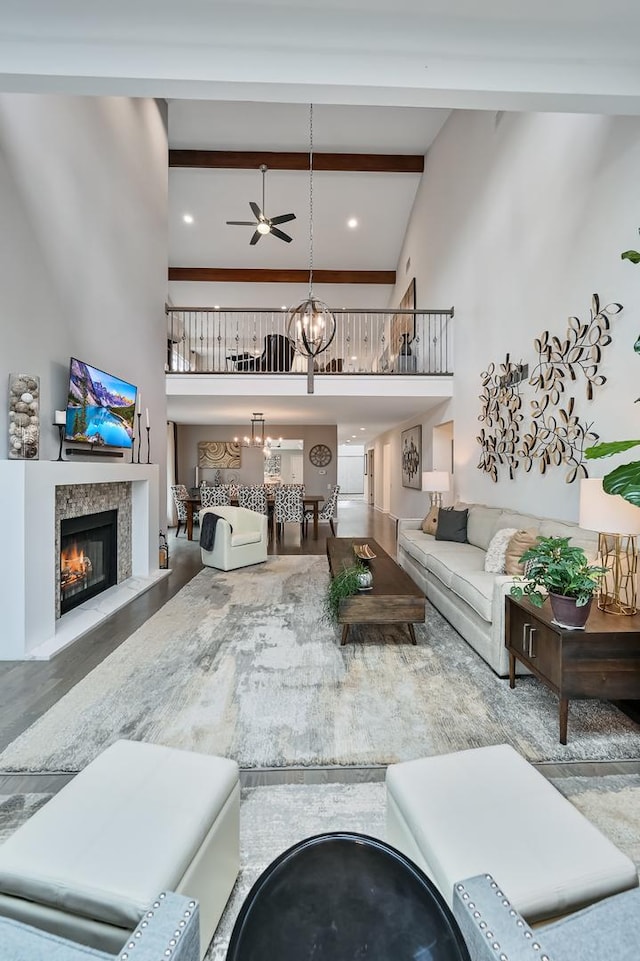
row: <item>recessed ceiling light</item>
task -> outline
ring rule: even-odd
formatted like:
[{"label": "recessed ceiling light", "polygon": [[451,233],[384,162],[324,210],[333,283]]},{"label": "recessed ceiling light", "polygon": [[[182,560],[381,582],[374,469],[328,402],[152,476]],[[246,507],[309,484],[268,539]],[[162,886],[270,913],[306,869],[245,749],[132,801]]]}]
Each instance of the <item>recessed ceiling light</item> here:
[{"label": "recessed ceiling light", "polygon": [[287,310],[287,306],[286,305],[282,305],[281,308],[282,311],[286,311]]},{"label": "recessed ceiling light", "polygon": [[365,431],[367,429],[363,427],[360,428],[361,431]]},{"label": "recessed ceiling light", "polygon": [[194,220],[194,216],[188,213],[183,214],[183,219],[184,223],[189,224],[193,224]]},{"label": "recessed ceiling light", "polygon": [[351,359],[353,361],[357,360],[357,356],[351,356],[350,360]]},{"label": "recessed ceiling light", "polygon": [[358,221],[354,216],[347,221],[347,226],[352,229],[355,229],[358,225]]},{"label": "recessed ceiling light", "polygon": [[352,435],[352,439],[353,438],[355,439],[357,435]]},{"label": "recessed ceiling light", "polygon": [[220,309],[220,305],[216,305],[218,304],[214,305],[214,310],[218,310]]}]

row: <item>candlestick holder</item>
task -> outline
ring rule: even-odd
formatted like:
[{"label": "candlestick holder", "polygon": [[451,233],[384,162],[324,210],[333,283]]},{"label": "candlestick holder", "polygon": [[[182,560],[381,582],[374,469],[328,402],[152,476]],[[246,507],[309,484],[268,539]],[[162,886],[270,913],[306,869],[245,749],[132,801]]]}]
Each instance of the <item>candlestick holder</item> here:
[{"label": "candlestick holder", "polygon": [[137,463],[140,465],[141,461],[140,457],[141,453],[141,413],[137,413],[137,426],[138,446]]},{"label": "candlestick holder", "polygon": [[59,434],[59,449],[58,456],[56,460],[58,462],[62,462],[64,459],[62,455],[65,431],[65,425],[59,424],[53,426],[57,426]]},{"label": "candlestick holder", "polygon": [[131,448],[131,464],[135,463],[135,426],[136,425],[132,424],[132,430],[131,441],[132,439]]},{"label": "candlestick holder", "polygon": [[147,440],[147,459],[146,463],[150,465],[150,426],[148,425],[146,426]]}]

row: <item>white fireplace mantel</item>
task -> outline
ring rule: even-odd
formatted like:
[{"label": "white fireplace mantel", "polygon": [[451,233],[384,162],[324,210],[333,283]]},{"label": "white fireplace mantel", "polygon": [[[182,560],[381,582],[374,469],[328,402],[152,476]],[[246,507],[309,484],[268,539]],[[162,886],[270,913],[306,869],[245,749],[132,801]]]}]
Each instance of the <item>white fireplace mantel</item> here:
[{"label": "white fireplace mantel", "polygon": [[[0,660],[18,660],[50,657],[167,574],[158,570],[158,490],[159,469],[157,465],[82,463],[46,461],[6,461],[0,461],[0,501],[3,507],[3,535],[0,553],[0,608],[3,624],[0,633]],[[62,485],[98,484],[115,482],[132,482],[132,577],[55,621],[56,564],[60,561],[55,557],[55,488]]]}]

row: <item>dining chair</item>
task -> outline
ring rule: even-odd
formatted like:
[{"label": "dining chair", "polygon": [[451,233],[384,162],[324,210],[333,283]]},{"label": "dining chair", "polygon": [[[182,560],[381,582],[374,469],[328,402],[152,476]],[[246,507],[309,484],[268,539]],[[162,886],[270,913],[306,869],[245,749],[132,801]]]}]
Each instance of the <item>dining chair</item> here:
[{"label": "dining chair", "polygon": [[238,505],[245,508],[267,515],[268,514],[267,493],[264,484],[259,485],[244,485],[238,487]]},{"label": "dining chair", "polygon": [[181,526],[184,525],[186,531],[187,513],[187,509],[184,500],[190,495],[185,484],[175,484],[170,487],[176,509],[178,523],[176,531],[176,537],[179,535]]},{"label": "dining chair", "polygon": [[[332,536],[335,536],[334,515],[340,489],[340,485],[335,485],[326,502],[318,514],[318,521],[329,522]],[[313,510],[306,510],[304,514],[305,537],[307,532],[309,521],[312,521],[314,516]]]},{"label": "dining chair", "polygon": [[231,493],[229,487],[215,486],[202,486],[200,490],[201,504],[202,508],[221,506],[228,506],[231,502]]},{"label": "dining chair", "polygon": [[365,835],[347,832],[332,832],[300,841],[273,861],[258,878],[243,903],[232,930],[226,961],[255,961],[267,957],[288,961],[313,958],[341,961],[363,958],[372,961],[470,961],[470,955],[456,919],[432,881],[404,854],[382,841]]},{"label": "dining chair", "polygon": [[277,540],[281,539],[284,523],[300,523],[301,537],[304,537],[304,506],[303,502],[304,492],[304,484],[286,484],[276,489],[274,496],[274,518]]}]

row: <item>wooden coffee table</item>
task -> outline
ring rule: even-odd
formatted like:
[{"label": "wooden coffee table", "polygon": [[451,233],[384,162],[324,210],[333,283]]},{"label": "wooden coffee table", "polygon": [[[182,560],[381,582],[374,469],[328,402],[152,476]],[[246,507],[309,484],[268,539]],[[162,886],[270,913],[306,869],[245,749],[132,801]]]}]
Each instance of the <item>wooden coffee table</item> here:
[{"label": "wooden coffee table", "polygon": [[327,538],[327,551],[330,573],[332,577],[345,567],[351,566],[356,560],[353,550],[354,545],[368,544],[376,557],[366,563],[373,575],[373,587],[340,601],[338,622],[343,625],[341,645],[346,645],[350,624],[406,624],[412,643],[417,644],[413,624],[425,622],[425,595],[377,542],[369,538]]}]

